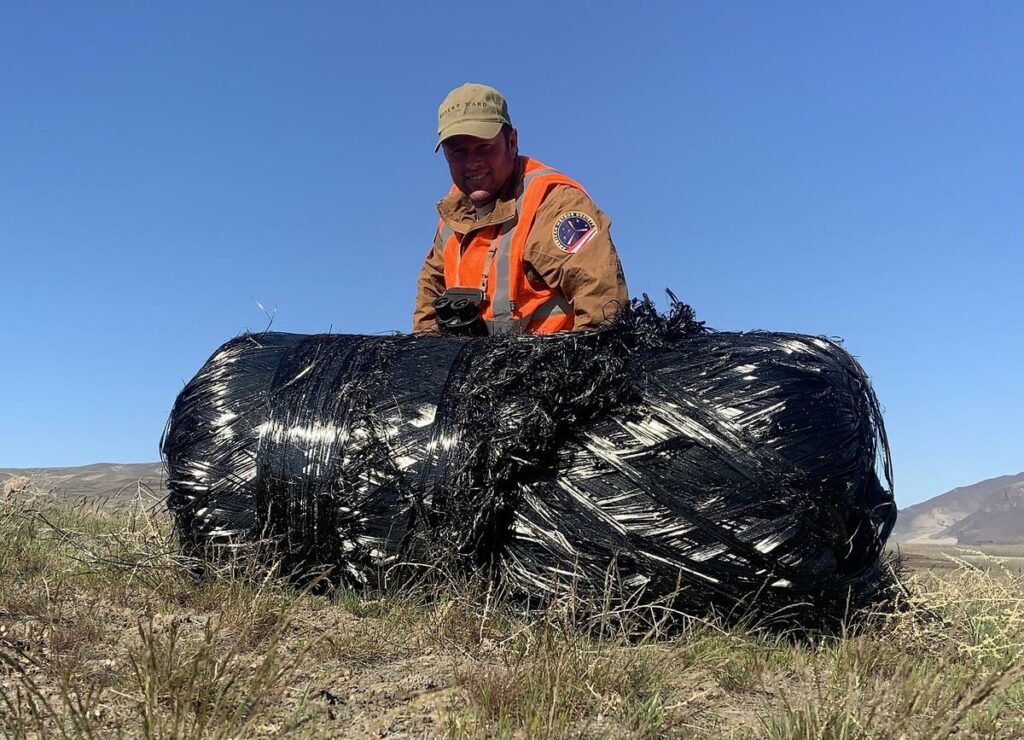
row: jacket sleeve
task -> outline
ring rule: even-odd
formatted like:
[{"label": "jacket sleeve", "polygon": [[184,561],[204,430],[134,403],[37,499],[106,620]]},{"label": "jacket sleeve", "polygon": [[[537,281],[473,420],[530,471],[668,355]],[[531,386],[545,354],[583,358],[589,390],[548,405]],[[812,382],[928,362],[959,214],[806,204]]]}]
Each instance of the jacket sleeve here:
[{"label": "jacket sleeve", "polygon": [[440,234],[438,230],[435,234],[433,245],[427,255],[419,275],[412,325],[412,333],[416,334],[437,332],[435,320],[435,314],[432,305],[433,301],[445,291],[444,274],[443,247],[440,243]]},{"label": "jacket sleeve", "polygon": [[[592,330],[609,321],[628,300],[627,288],[620,261],[610,235],[611,221],[584,192],[571,186],[558,185],[553,187],[542,202],[530,231],[524,253],[524,267],[530,280],[538,280],[550,288],[558,288],[572,306],[574,314],[574,330]],[[571,211],[587,215],[594,223],[594,234],[575,252],[566,251],[557,240],[555,229],[560,219]]]}]

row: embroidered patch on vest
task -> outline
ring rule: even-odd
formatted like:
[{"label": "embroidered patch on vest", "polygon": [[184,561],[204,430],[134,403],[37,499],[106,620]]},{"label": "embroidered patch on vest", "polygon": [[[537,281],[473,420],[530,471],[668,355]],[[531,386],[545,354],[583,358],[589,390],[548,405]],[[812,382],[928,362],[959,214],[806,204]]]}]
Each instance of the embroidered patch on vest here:
[{"label": "embroidered patch on vest", "polygon": [[592,217],[582,212],[572,211],[563,214],[557,219],[554,225],[552,235],[555,243],[562,251],[572,254],[578,251],[597,233],[597,225]]}]

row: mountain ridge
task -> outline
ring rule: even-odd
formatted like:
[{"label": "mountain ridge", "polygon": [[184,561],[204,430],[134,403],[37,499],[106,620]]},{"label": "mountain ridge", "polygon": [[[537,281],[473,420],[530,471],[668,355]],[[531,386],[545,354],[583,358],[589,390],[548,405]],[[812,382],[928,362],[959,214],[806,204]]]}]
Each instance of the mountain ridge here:
[{"label": "mountain ridge", "polygon": [[1015,543],[1024,542],[1024,472],[1015,474],[998,476],[965,486],[960,486],[900,511],[892,538],[904,544],[932,544],[939,545],[968,544]]}]

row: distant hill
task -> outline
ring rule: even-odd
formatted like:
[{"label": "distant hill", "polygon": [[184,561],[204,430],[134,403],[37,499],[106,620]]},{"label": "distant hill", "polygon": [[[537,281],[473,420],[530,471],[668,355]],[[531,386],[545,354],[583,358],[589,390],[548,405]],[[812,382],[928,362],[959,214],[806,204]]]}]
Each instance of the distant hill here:
[{"label": "distant hill", "polygon": [[921,503],[901,510],[892,537],[903,543],[948,545],[952,544],[975,545],[999,543],[1012,544],[1024,542],[1024,472],[985,480],[969,486],[959,487]]},{"label": "distant hill", "polygon": [[958,522],[948,529],[949,534],[956,537],[959,544],[976,545],[1018,543],[1024,541],[1024,481],[1013,484],[987,498],[978,510]]},{"label": "distant hill", "polygon": [[164,472],[162,463],[121,464],[100,463],[76,467],[48,468],[0,468],[0,490],[10,478],[26,477],[41,491],[62,497],[114,500],[132,499],[138,492],[141,484],[144,492],[148,490],[158,497],[165,496]]}]

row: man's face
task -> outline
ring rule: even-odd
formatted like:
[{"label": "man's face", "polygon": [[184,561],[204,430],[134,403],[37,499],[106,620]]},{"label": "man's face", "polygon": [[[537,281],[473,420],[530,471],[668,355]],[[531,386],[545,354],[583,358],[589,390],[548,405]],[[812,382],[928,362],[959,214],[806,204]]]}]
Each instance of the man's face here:
[{"label": "man's face", "polygon": [[443,148],[454,184],[478,206],[493,201],[514,171],[517,152],[517,132],[513,130],[507,136],[503,131],[491,139],[481,139],[466,135],[458,135],[444,141]]}]

